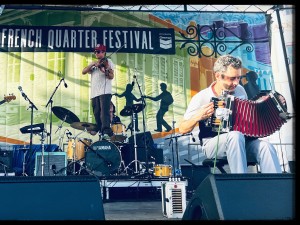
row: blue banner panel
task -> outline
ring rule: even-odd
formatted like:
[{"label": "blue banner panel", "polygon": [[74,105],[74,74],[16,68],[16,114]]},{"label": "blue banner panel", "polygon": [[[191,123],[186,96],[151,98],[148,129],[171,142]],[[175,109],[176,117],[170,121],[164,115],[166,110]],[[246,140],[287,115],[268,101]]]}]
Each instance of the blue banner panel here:
[{"label": "blue banner panel", "polygon": [[0,52],[57,52],[61,51],[66,52],[88,52],[93,51],[94,47],[99,43],[103,43],[107,48],[107,52],[116,52],[154,54],[175,54],[175,40],[174,29],[160,28],[144,28],[128,27],[124,28],[120,27],[81,27],[51,26],[14,26],[0,25]]}]

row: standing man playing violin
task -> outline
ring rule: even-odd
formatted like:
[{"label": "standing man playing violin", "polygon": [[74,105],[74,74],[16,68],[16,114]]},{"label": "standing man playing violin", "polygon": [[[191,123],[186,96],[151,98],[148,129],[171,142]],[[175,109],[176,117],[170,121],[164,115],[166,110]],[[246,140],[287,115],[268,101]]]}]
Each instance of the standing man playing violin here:
[{"label": "standing man playing violin", "polygon": [[98,131],[99,131],[100,139],[110,140],[110,137],[114,134],[110,126],[110,105],[112,94],[112,81],[114,77],[114,70],[115,66],[111,59],[106,58],[106,46],[102,44],[97,44],[94,50],[94,53],[98,61],[94,61],[84,68],[82,72],[83,75],[90,73],[91,75],[91,96],[93,111]]}]

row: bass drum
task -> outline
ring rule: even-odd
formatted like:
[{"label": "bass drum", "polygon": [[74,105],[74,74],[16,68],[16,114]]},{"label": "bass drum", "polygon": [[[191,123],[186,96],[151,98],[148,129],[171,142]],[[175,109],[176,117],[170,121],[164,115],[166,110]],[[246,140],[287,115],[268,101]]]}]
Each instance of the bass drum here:
[{"label": "bass drum", "polygon": [[117,172],[117,171],[121,164],[121,156],[120,151],[116,145],[108,141],[97,141],[90,146],[86,153],[85,161],[86,165],[92,172],[96,171],[101,173],[99,174],[103,176],[107,175],[111,175]]}]

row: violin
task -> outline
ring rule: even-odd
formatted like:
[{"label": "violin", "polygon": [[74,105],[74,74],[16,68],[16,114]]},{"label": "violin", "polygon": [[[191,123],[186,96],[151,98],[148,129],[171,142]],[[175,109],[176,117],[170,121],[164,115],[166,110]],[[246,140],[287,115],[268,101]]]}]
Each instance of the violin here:
[{"label": "violin", "polygon": [[99,63],[99,68],[103,68],[107,69],[108,67],[108,59],[109,58],[105,57],[101,59]]}]

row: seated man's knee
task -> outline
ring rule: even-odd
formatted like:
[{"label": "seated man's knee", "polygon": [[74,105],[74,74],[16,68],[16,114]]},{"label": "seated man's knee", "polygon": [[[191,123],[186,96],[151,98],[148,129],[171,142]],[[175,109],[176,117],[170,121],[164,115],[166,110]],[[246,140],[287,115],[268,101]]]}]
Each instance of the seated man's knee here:
[{"label": "seated man's knee", "polygon": [[245,138],[243,134],[241,132],[237,131],[232,131],[228,133],[228,138],[234,140],[245,143]]}]

